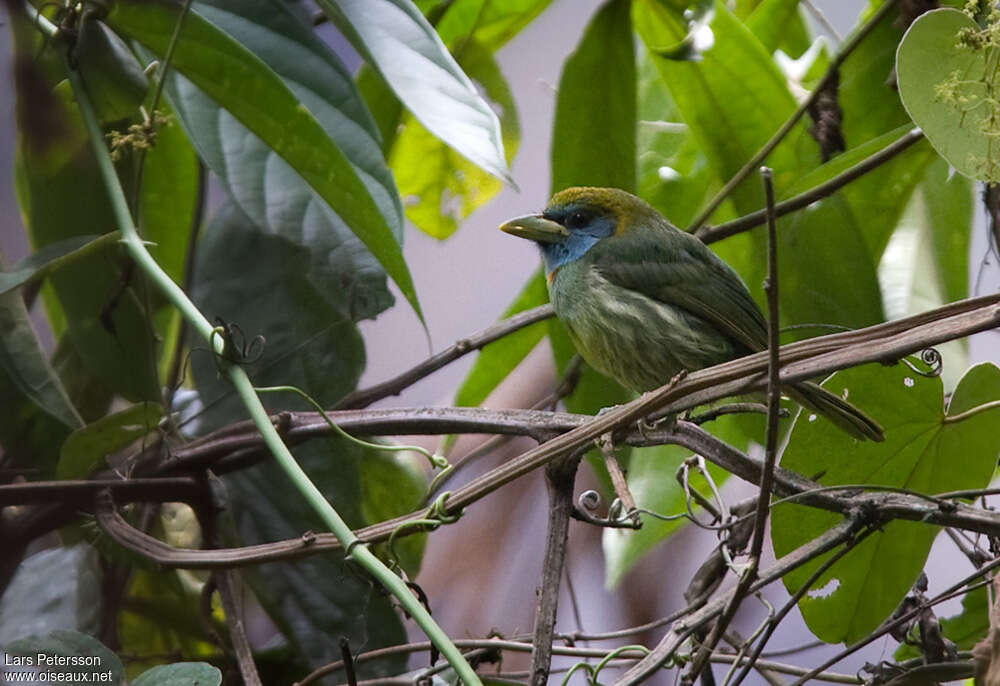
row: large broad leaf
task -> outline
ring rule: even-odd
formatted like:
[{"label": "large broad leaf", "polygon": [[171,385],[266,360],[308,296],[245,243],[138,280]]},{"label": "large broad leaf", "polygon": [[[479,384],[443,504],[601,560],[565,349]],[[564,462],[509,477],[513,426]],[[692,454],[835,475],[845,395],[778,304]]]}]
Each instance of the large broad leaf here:
[{"label": "large broad leaf", "polygon": [[90,235],[72,237],[49,245],[27,256],[8,270],[0,271],[0,295],[31,282],[37,281],[61,266],[95,250],[101,250],[108,247],[109,242],[117,240],[118,234],[107,234],[103,237]]},{"label": "large broad leaf", "polygon": [[[538,322],[488,345],[481,351],[455,396],[455,404],[461,406],[478,406],[517,366],[545,336],[546,327],[544,322]],[[503,313],[501,319],[508,318],[520,312],[545,304],[549,300],[543,272],[539,270],[528,282]]]},{"label": "large broad leaf", "polygon": [[636,77],[629,3],[624,0],[612,0],[603,6],[591,21],[578,47],[564,64],[559,84],[552,140],[552,193],[574,185],[611,186],[634,192],[636,187]]},{"label": "large broad leaf", "polygon": [[[469,162],[435,137],[413,117],[404,117],[389,159],[402,195],[407,218],[427,234],[440,239],[449,237],[470,213],[491,199],[501,189],[501,182]],[[508,86],[491,53],[471,39],[463,43],[456,57],[468,74],[481,88],[500,118],[502,135],[508,161],[514,158],[520,139],[520,129],[516,107]]]},{"label": "large broad leaf", "polygon": [[[119,658],[96,638],[75,631],[59,630],[40,636],[33,636],[8,643],[2,647],[8,655],[31,661],[16,662],[12,664],[40,670],[48,674],[48,681],[54,677],[69,681],[97,681],[115,686],[125,683],[125,670]],[[40,660],[39,655],[47,656]],[[42,676],[39,681],[47,680]]]},{"label": "large broad leaf", "polygon": [[[782,466],[805,475],[821,474],[820,485],[867,484],[904,488],[930,494],[983,487],[989,483],[1000,449],[1000,435],[994,430],[1000,409],[968,412],[1000,397],[1000,369],[991,364],[979,364],[965,374],[945,408],[941,379],[920,377],[902,364],[888,369],[871,365],[838,373],[825,387],[870,411],[885,429],[884,443],[849,441],[832,425],[803,410],[797,418],[782,460]],[[825,642],[855,642],[878,626],[901,601],[922,569],[937,530],[915,522],[894,521],[869,537],[826,572],[800,602],[799,607],[810,630]],[[781,504],[774,508],[771,535],[776,556],[786,555],[840,521],[840,515],[791,504]],[[825,555],[787,574],[782,581],[793,594],[826,559]]]},{"label": "large broad leaf", "polygon": [[[189,11],[173,55],[173,67],[266,144],[263,152],[272,151],[289,165],[278,173],[292,171],[304,180],[329,208],[355,233],[378,260],[420,316],[416,294],[397,239],[392,230],[395,214],[383,210],[392,200],[376,201],[378,185],[374,179],[364,179],[342,150],[351,148],[341,137],[332,138],[316,118],[328,118],[336,108],[324,106],[323,98],[315,96],[306,85],[321,93],[327,92],[315,85],[314,79],[329,75],[333,60],[315,52],[313,44],[288,53],[290,60],[300,60],[303,71],[314,71],[314,77],[297,82],[303,87],[284,81],[266,62],[302,40],[285,18],[288,10],[276,1],[265,3],[222,3]],[[117,3],[106,18],[111,26],[162,57],[182,8],[166,2],[125,2]],[[299,214],[306,210],[301,203],[285,208],[281,197],[272,211]],[[336,125],[357,135],[360,127],[337,116]],[[353,90],[349,86],[339,99],[350,101]],[[362,149],[354,152],[359,158],[372,155]],[[259,174],[247,180],[261,187]],[[252,41],[252,49],[240,41]],[[267,21],[252,21],[254,16]]]},{"label": "large broad leaf", "polygon": [[[203,311],[240,325],[247,342],[260,333],[266,340],[260,360],[244,365],[255,385],[296,385],[320,403],[327,407],[354,388],[364,365],[364,348],[356,324],[333,308],[311,279],[308,268],[312,258],[307,249],[278,236],[257,231],[233,206],[224,207],[207,231],[200,249],[193,297]],[[405,633],[388,600],[371,588],[367,581],[344,568],[341,556],[318,556],[289,565],[264,565],[248,580],[274,620],[313,667],[338,658],[337,636],[349,635],[353,643],[381,646],[403,641]],[[323,525],[274,461],[270,461],[226,478],[239,541],[250,544],[299,536],[306,530],[322,531]],[[296,459],[351,526],[366,525],[362,513],[367,506],[380,511],[382,489],[371,488],[372,502],[366,502],[360,474],[366,454],[354,444],[340,439],[315,441],[296,449]],[[219,377],[209,354],[195,351],[193,361],[196,384],[209,412],[201,419],[208,428],[246,417],[245,412]],[[293,397],[265,395],[265,404],[284,409],[302,402]],[[248,293],[243,264],[255,260],[253,288]],[[397,468],[396,478],[405,481],[409,472],[393,463],[384,469]],[[393,663],[383,666],[390,672],[401,665]],[[409,565],[419,551],[411,551]]]},{"label": "large broad leaf", "polygon": [[897,69],[899,92],[907,111],[942,156],[961,173],[972,178],[993,182],[1000,180],[1000,155],[996,148],[995,104],[990,94],[997,84],[991,49],[973,47],[960,36],[979,32],[980,28],[973,19],[957,9],[944,8],[922,14],[911,26],[899,46],[897,56]]},{"label": "large broad leaf", "polygon": [[[50,276],[51,293],[43,291],[50,322],[57,336],[67,331],[86,368],[110,388],[132,400],[152,399],[158,395],[153,352],[156,348],[142,295],[144,287],[142,275],[132,274],[124,256],[107,251],[74,261]],[[39,81],[31,86],[50,94],[45,117],[59,121],[58,146],[33,145],[29,136],[20,137],[15,166],[15,185],[24,223],[36,250],[79,236],[104,234],[116,228],[116,220],[67,82],[56,83],[64,77],[52,55],[42,55],[40,62],[51,69],[37,74]],[[38,54],[33,27],[17,14],[12,16],[17,54]],[[23,92],[18,95],[19,121],[29,121],[41,115],[27,109],[33,100]],[[95,65],[82,61],[78,66],[84,74]]]},{"label": "large broad leaf", "polygon": [[504,154],[498,118],[450,54],[436,32],[410,0],[319,0],[318,5],[350,38],[363,57],[379,72],[402,102],[426,128],[482,169],[506,181],[511,181]]},{"label": "large broad leaf", "polygon": [[[312,557],[289,564],[261,565],[245,576],[272,619],[313,668],[339,659],[338,637],[347,637],[352,644],[375,648],[405,642],[406,634],[393,605],[373,582],[345,563],[340,553]],[[276,463],[270,461],[228,477],[225,481],[232,500],[232,512],[239,540],[245,545],[298,537],[306,531],[323,531],[323,525],[311,508],[291,486]],[[350,525],[355,528],[370,523],[364,518],[361,494],[362,474],[371,452],[343,439],[314,440],[294,450],[296,458],[313,481]],[[405,656],[384,662],[373,662],[361,672],[370,677],[397,674],[405,668]],[[414,550],[408,541],[397,551],[407,565],[412,564]]]},{"label": "large broad leaf", "polygon": [[[208,227],[199,249],[192,297],[206,316],[239,326],[234,344],[249,357],[247,370],[256,386],[296,384],[325,406],[353,389],[364,366],[364,347],[356,325],[330,304],[320,285],[312,280],[310,268],[313,258],[307,249],[284,238],[260,231],[232,204],[222,207]],[[205,426],[217,426],[244,416],[243,407],[227,382],[219,376],[211,354],[195,350],[191,359],[198,390],[206,407]],[[264,398],[265,403],[287,408],[288,399]],[[246,264],[254,264],[252,283],[245,280]],[[258,334],[264,341],[252,344]]]},{"label": "large broad leaf", "polygon": [[[311,250],[310,276],[320,285],[328,300],[343,313],[356,319],[373,317],[392,303],[381,267],[341,217],[312,190],[304,178],[272,148],[192,82],[176,73],[169,81],[168,93],[182,124],[207,165],[221,179],[235,202],[260,230],[273,233]],[[345,69],[325,45],[310,32],[281,3],[267,0],[250,3],[216,2],[196,5],[213,23],[234,36],[267,63],[318,120],[326,132],[341,149],[375,201],[397,240],[402,238],[402,215],[394,182],[380,153],[374,126]]]},{"label": "large broad leaf", "polygon": [[101,594],[101,565],[96,551],[87,544],[78,544],[70,547],[49,549],[36,553],[23,561],[0,600],[0,646],[29,635],[44,635],[56,630],[69,630],[85,632],[96,632],[100,626]]}]

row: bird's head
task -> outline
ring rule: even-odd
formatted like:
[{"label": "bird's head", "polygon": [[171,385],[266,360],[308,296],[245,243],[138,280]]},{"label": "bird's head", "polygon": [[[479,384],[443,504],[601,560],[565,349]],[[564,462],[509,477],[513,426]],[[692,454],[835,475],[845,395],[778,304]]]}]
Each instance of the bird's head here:
[{"label": "bird's head", "polygon": [[638,197],[619,189],[586,187],[571,187],[554,195],[542,213],[512,219],[499,227],[504,232],[534,241],[539,245],[550,279],[561,266],[580,258],[601,240],[624,233],[654,210]]}]

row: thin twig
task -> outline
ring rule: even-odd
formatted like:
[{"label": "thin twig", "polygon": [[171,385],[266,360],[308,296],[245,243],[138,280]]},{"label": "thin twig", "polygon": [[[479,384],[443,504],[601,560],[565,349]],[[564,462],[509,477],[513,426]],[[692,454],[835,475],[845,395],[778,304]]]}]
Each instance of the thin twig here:
[{"label": "thin twig", "polygon": [[[825,182],[775,205],[775,216],[780,217],[808,206],[816,201],[829,196],[846,185],[881,165],[923,139],[924,135],[920,129],[914,128],[890,144]],[[702,241],[709,244],[751,229],[766,223],[766,211],[762,209],[731,221],[713,226],[703,226],[695,233]]]},{"label": "thin twig", "polygon": [[791,116],[762,147],[758,152],[751,157],[709,202],[691,223],[688,232],[694,232],[706,221],[729,194],[755,169],[760,165],[775,147],[780,143],[809,108],[822,91],[827,82],[834,77],[845,60],[894,7],[897,0],[886,0],[880,8],[840,47],[823,76],[815,86],[806,99],[802,102]]},{"label": "thin twig", "polygon": [[604,458],[604,463],[612,482],[615,493],[623,508],[624,515],[633,521],[635,528],[639,528],[641,523],[636,502],[629,488],[626,478],[618,461],[612,438],[612,434],[608,433],[599,438],[597,442]]},{"label": "thin twig", "polygon": [[398,394],[403,390],[457,359],[467,354],[516,331],[551,317],[553,313],[552,306],[547,304],[520,313],[490,326],[466,338],[460,340],[445,350],[430,357],[417,365],[386,381],[365,389],[358,390],[346,396],[335,405],[334,409],[358,409],[366,407],[380,399]]},{"label": "thin twig", "polygon": [[685,683],[693,683],[698,676],[737,612],[751,585],[755,581],[763,547],[765,526],[768,515],[777,455],[778,424],[781,389],[780,385],[779,336],[780,331],[777,242],[772,171],[764,166],[761,170],[765,194],[768,232],[768,274],[764,285],[768,306],[768,350],[767,421],[765,439],[765,459],[759,485],[759,491],[749,555],[749,564],[744,570],[728,605],[706,640],[702,643],[684,679]]},{"label": "thin twig", "polygon": [[547,682],[551,663],[553,635],[557,618],[558,602],[565,561],[570,517],[573,510],[573,492],[576,474],[581,456],[580,452],[551,463],[545,469],[547,489],[549,494],[549,514],[545,554],[543,562],[542,579],[535,619],[530,684],[534,686],[544,686]]}]

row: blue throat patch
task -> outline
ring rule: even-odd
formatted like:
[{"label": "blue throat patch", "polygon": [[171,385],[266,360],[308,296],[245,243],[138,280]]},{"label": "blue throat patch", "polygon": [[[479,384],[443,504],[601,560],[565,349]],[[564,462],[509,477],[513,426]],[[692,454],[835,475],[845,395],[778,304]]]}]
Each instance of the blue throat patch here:
[{"label": "blue throat patch", "polygon": [[608,217],[596,217],[586,227],[571,229],[569,235],[559,243],[538,243],[543,259],[547,273],[552,274],[560,267],[578,259],[588,252],[599,241],[614,234],[616,229],[613,220]]}]

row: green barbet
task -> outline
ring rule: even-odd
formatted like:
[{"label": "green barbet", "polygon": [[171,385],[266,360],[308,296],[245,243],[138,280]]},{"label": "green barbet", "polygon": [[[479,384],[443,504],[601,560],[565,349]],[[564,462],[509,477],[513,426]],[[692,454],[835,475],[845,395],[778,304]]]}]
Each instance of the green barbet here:
[{"label": "green barbet", "polygon": [[[556,314],[565,325],[580,354],[594,368],[638,393],[661,387],[682,370],[695,371],[767,348],[767,323],[740,277],[697,238],[676,228],[649,204],[622,190],[607,188],[570,188],[556,194],[542,214],[516,218],[500,226],[501,231],[537,242],[542,252],[551,300]],[[855,438],[883,440],[883,431],[876,422],[842,398],[810,382],[798,382],[783,390],[797,402],[824,416]]]}]

